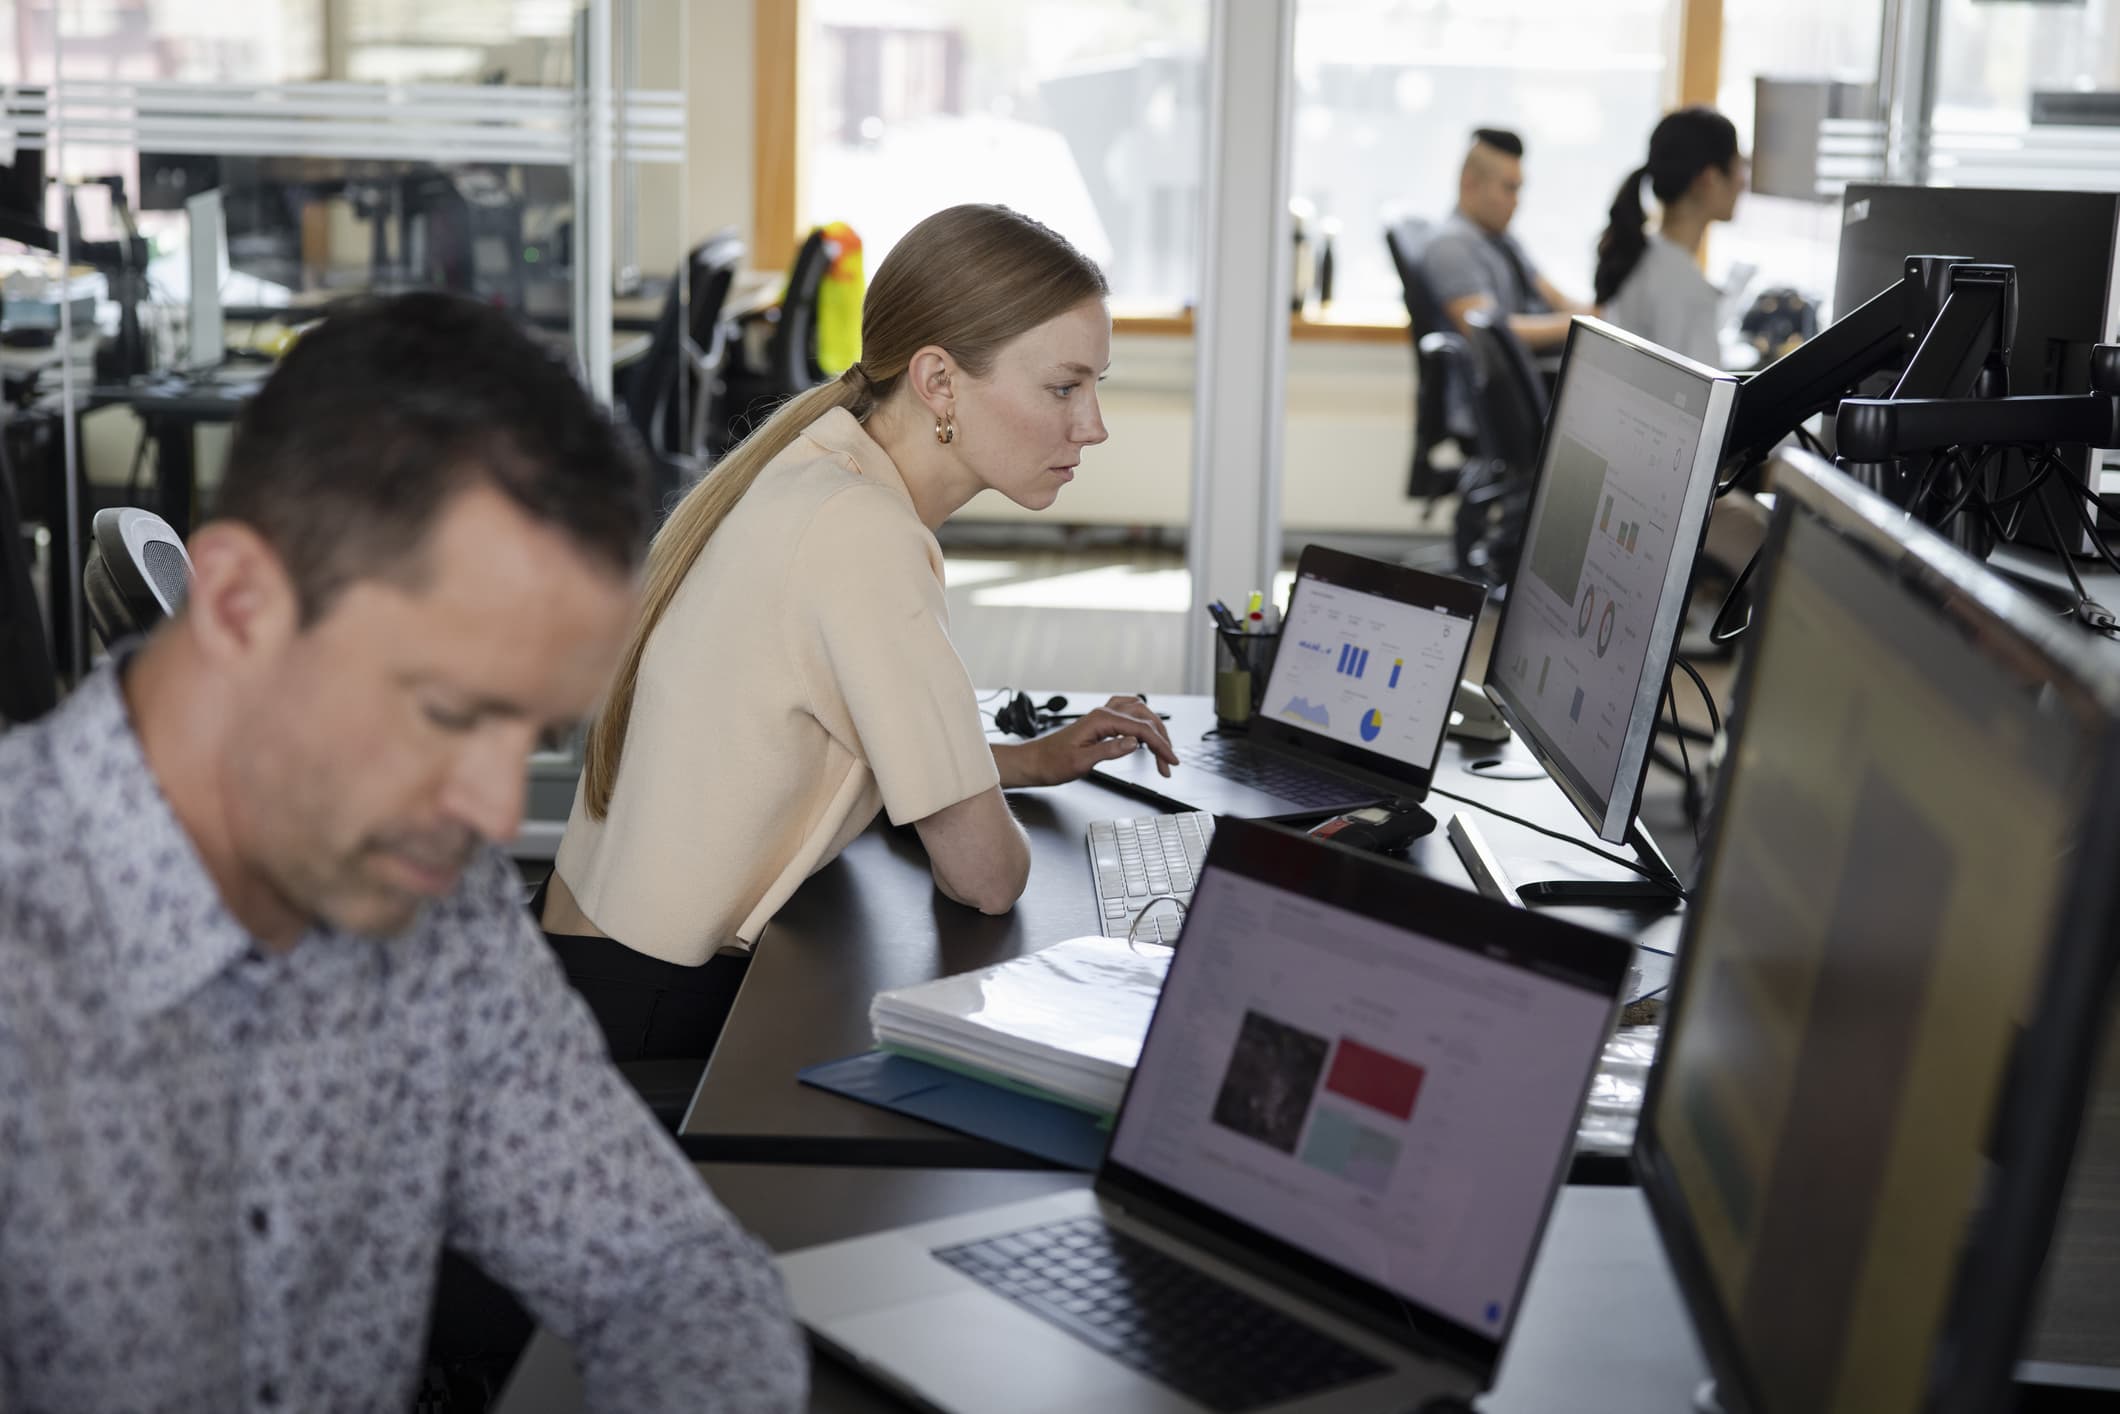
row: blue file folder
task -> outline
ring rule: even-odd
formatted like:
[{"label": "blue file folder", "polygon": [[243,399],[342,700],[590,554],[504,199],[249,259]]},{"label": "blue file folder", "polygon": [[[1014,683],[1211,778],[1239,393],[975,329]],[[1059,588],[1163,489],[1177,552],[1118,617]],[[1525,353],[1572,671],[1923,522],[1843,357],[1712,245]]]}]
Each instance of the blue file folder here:
[{"label": "blue file folder", "polygon": [[813,1066],[797,1073],[802,1083],[1018,1150],[1071,1169],[1093,1172],[1101,1161],[1108,1136],[1107,1119],[1059,1102],[986,1082],[927,1062],[878,1050]]}]

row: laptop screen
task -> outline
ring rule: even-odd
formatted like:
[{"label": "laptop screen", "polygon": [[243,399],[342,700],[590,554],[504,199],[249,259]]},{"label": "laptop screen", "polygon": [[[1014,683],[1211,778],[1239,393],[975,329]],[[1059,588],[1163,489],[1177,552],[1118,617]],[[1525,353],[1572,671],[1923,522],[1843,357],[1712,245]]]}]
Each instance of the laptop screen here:
[{"label": "laptop screen", "polygon": [[1486,595],[1482,586],[1314,545],[1304,549],[1268,683],[1253,723],[1253,739],[1294,746],[1404,781],[1423,792],[1441,747],[1450,709]]},{"label": "laptop screen", "polygon": [[1573,1135],[1592,1065],[1611,1021],[1612,990],[1501,940],[1485,901],[1442,888],[1429,925],[1455,942],[1351,910],[1209,859],[1110,1146],[1107,1171],[1117,1164],[1488,1341],[1498,1341],[1509,1323]]},{"label": "laptop screen", "polygon": [[1263,708],[1284,724],[1418,766],[1430,765],[1449,710],[1474,623],[1439,606],[1407,604],[1305,575],[1298,580]]}]

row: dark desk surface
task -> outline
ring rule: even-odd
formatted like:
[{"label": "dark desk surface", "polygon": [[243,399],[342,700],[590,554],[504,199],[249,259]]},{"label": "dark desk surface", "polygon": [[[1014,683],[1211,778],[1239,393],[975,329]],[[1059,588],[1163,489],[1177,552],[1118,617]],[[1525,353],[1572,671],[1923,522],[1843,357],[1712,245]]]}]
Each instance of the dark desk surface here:
[{"label": "dark desk surface", "polygon": [[[1564,1188],[1536,1262],[1522,1311],[1493,1390],[1481,1403],[1483,1414],[1638,1414],[1689,1409],[1693,1391],[1705,1377],[1703,1363],[1637,1189]],[[732,1213],[778,1252],[1037,1196],[1088,1182],[1081,1174],[709,1164],[700,1170]],[[564,1343],[540,1331],[495,1407],[496,1414],[573,1414],[581,1409],[581,1390]],[[830,1358],[814,1361],[811,1409],[819,1414],[881,1414],[905,1407]]]},{"label": "dark desk surface", "polygon": [[[915,831],[873,827],[804,885],[768,927],[681,1131],[695,1158],[754,1162],[876,1164],[995,1168],[1038,1164],[1005,1148],[802,1085],[797,1070],[864,1051],[874,1045],[867,1012],[875,992],[991,964],[1098,928],[1084,835],[1092,821],[1158,812],[1144,799],[1085,780],[1056,788],[1010,792],[1010,804],[1032,840],[1033,866],[1027,891],[1010,915],[988,918],[937,894]],[[1551,781],[1497,781],[1466,775],[1467,764],[1497,754],[1496,747],[1448,742],[1436,784],[1586,840],[1594,837]],[[1662,982],[1678,932],[1676,917],[1575,908],[1558,913],[1635,939],[1650,987]],[[1573,855],[1568,846],[1483,814],[1480,826],[1505,863]],[[1157,698],[1157,706],[1172,713],[1173,741],[1181,754],[1213,721],[1205,698]],[[1469,888],[1470,882],[1441,828],[1415,844],[1411,857],[1420,868]],[[1440,820],[1463,806],[1431,795],[1428,805]],[[1584,854],[1584,861],[1617,875],[1618,869]]]}]

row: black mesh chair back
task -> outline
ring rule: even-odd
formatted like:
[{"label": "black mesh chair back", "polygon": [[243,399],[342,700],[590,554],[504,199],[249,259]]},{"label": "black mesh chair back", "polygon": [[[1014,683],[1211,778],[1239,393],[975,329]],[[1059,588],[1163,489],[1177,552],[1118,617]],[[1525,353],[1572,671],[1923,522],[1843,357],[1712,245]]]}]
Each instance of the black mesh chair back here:
[{"label": "black mesh chair back", "polygon": [[1465,389],[1477,449],[1460,468],[1452,540],[1457,574],[1494,586],[1504,586],[1514,577],[1535,478],[1535,466],[1544,415],[1528,416],[1515,389],[1491,369],[1474,341],[1487,342],[1481,314],[1473,315],[1473,340],[1452,331],[1428,334],[1419,344],[1424,370],[1432,367]]},{"label": "black mesh chair back", "polygon": [[696,247],[671,283],[643,356],[623,370],[616,388],[617,402],[642,441],[650,459],[650,512],[657,523],[686,488],[704,471],[709,418],[725,385],[723,362],[726,347],[722,311],[746,250],[732,232],[723,232]]},{"label": "black mesh chair back", "polygon": [[0,728],[33,720],[56,706],[56,680],[50,646],[32,576],[30,559],[11,479],[5,466],[0,464]]},{"label": "black mesh chair back", "polygon": [[112,508],[99,511],[93,519],[90,554],[82,576],[90,623],[106,648],[126,637],[146,633],[179,610],[188,595],[192,567],[179,537],[166,521],[151,512],[134,508]]},{"label": "black mesh chair back", "polygon": [[1468,391],[1458,380],[1449,362],[1431,363],[1420,353],[1425,337],[1455,329],[1426,277],[1421,255],[1433,231],[1429,222],[1409,216],[1385,227],[1385,242],[1401,282],[1416,357],[1415,442],[1407,490],[1409,497],[1431,497],[1449,491],[1457,484],[1458,472],[1435,464],[1436,448],[1454,440],[1468,459],[1478,453]]},{"label": "black mesh chair back", "polygon": [[779,305],[756,316],[771,325],[759,348],[751,353],[740,340],[724,364],[729,373],[708,429],[707,452],[714,457],[723,455],[788,399],[824,382],[826,377],[817,360],[817,317],[820,292],[836,251],[821,229],[813,229],[800,247],[790,267],[787,285]]},{"label": "black mesh chair back", "polygon": [[1502,439],[1483,448],[1488,455],[1500,458],[1526,477],[1532,475],[1551,401],[1547,386],[1527,347],[1508,327],[1505,316],[1493,309],[1482,309],[1467,315],[1467,341],[1481,368],[1480,398],[1485,405],[1481,425],[1487,435]]},{"label": "black mesh chair back", "polygon": [[683,443],[690,456],[705,457],[710,443],[710,430],[719,418],[727,394],[732,333],[724,314],[736,279],[748,251],[733,231],[724,231],[695,248],[688,262],[689,290],[685,355],[688,364],[690,413]]},{"label": "black mesh chair back", "polygon": [[824,381],[825,375],[817,360],[817,310],[820,290],[835,253],[820,228],[810,231],[791,266],[788,287],[765,352],[765,376],[777,385],[779,397],[792,396]]}]

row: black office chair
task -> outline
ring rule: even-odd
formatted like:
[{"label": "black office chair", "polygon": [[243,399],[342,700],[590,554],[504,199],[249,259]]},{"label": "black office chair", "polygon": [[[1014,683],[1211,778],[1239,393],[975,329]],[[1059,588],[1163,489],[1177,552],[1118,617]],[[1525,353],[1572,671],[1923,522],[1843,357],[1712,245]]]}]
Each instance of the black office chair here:
[{"label": "black office chair", "polygon": [[1423,355],[1466,391],[1477,454],[1468,458],[1458,480],[1459,506],[1452,529],[1457,572],[1495,586],[1506,585],[1515,574],[1531,499],[1547,411],[1545,387],[1528,352],[1500,318],[1487,311],[1475,311],[1468,320],[1470,335],[1443,332],[1427,336],[1420,345]]},{"label": "black office chair", "polygon": [[746,249],[733,232],[723,232],[696,247],[672,284],[652,332],[648,351],[616,379],[616,402],[640,436],[651,461],[651,511],[657,522],[681,493],[707,469],[708,420],[725,385],[724,357],[727,345],[721,313]]},{"label": "black office chair", "polygon": [[1443,444],[1454,443],[1466,461],[1479,454],[1469,392],[1450,361],[1431,362],[1422,354],[1423,342],[1429,335],[1455,329],[1425,275],[1422,253],[1433,231],[1430,223],[1419,218],[1406,217],[1386,227],[1385,242],[1400,278],[1408,312],[1417,373],[1414,416],[1415,443],[1407,490],[1408,497],[1429,498],[1446,493],[1458,485],[1459,470],[1436,465],[1435,453]]},{"label": "black office chair", "polygon": [[93,521],[90,552],[82,576],[90,624],[106,647],[126,637],[144,634],[182,607],[188,592],[192,568],[181,539],[163,518],[142,509],[122,507],[97,511]]},{"label": "black office chair", "polygon": [[710,434],[728,390],[728,363],[734,333],[723,313],[748,250],[733,231],[725,231],[696,248],[689,261],[690,288],[684,349],[691,377],[691,403],[685,432],[687,454],[705,459],[710,447]]},{"label": "black office chair", "polygon": [[817,319],[819,292],[837,251],[821,229],[813,229],[800,247],[790,268],[787,289],[779,305],[757,316],[772,324],[757,362],[751,362],[740,339],[734,350],[722,414],[709,450],[717,457],[734,445],[781,402],[825,381],[826,376],[817,360]]},{"label": "black office chair", "polygon": [[11,477],[4,461],[0,461],[0,728],[33,720],[56,706],[57,690],[52,654],[32,578],[30,560]]}]

